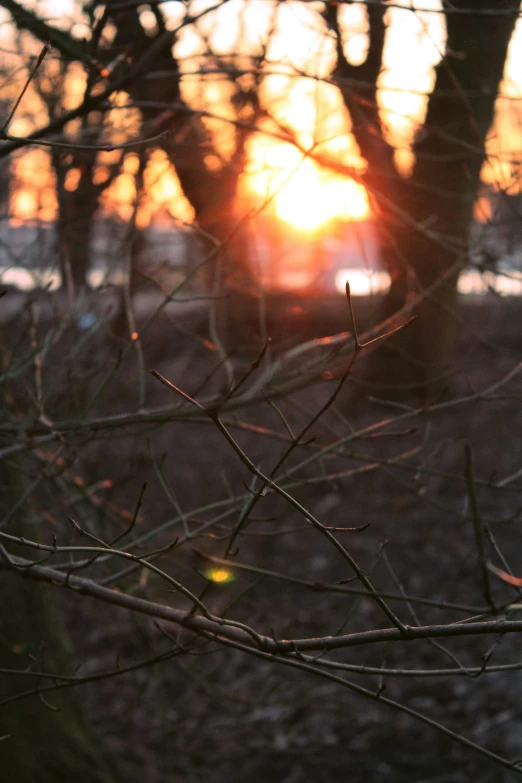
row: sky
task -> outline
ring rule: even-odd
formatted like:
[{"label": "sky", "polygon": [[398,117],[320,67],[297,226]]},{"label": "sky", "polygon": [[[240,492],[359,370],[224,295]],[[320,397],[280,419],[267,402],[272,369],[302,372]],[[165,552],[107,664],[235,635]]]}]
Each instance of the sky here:
[{"label": "sky", "polygon": [[[319,80],[330,73],[335,60],[335,47],[318,20],[319,3],[304,4],[290,0],[280,5],[276,18],[272,0],[232,0],[202,20],[198,31],[193,27],[183,28],[174,52],[183,64],[185,97],[195,108],[210,108],[222,118],[235,114],[226,91],[215,81],[204,81],[190,74],[198,69],[206,35],[217,54],[246,54],[257,48],[273,24],[273,33],[267,53],[270,73],[262,82],[262,98],[276,120],[294,131],[303,149],[314,148],[361,172],[363,164],[350,131],[350,122],[335,86]],[[424,119],[428,95],[434,83],[434,69],[445,47],[444,17],[441,13],[411,12],[411,6],[441,11],[441,0],[404,0],[404,9],[392,8],[387,11],[388,30],[384,55],[384,67],[379,80],[379,105],[388,136],[395,148],[397,165],[406,175],[413,163],[411,146],[415,132]],[[362,220],[370,215],[365,191],[357,182],[328,173],[293,147],[259,132],[249,139],[249,164],[241,186],[246,200],[260,201],[277,191],[271,208],[280,220],[300,232],[315,232],[333,216],[344,220]],[[522,148],[520,101],[522,97],[522,25],[519,21],[511,44],[495,126],[487,143],[494,164],[485,168],[484,177],[505,187],[514,186],[512,159]],[[13,166],[20,183],[12,205],[15,218],[34,217],[35,209],[42,219],[51,219],[56,208],[46,150],[34,148],[17,158]],[[178,181],[163,152],[156,151],[146,176],[146,197],[142,199],[139,219],[145,227],[161,207],[182,221],[190,222],[193,212],[181,193]],[[355,64],[364,59],[367,45],[366,11],[360,4],[343,7],[340,21],[345,33],[345,54]],[[138,158],[130,155],[123,170],[106,195],[104,208],[128,219],[135,193],[133,176]],[[25,5],[36,5],[38,12],[81,37],[89,32],[76,15],[74,0],[27,0]],[[23,136],[41,122],[34,96],[28,93],[10,130]],[[74,106],[81,98],[84,75],[80,66],[74,66],[67,84],[66,108]],[[231,129],[227,121],[209,120],[224,158],[230,153]],[[124,139],[137,120],[130,112],[119,111],[111,139]],[[0,20],[0,48],[13,49],[12,31],[4,13]],[[173,28],[179,22],[182,4],[170,1],[162,6]],[[194,0],[191,7],[195,13],[211,5],[213,0]],[[110,153],[100,155],[99,178],[104,176]],[[150,11],[143,9],[142,21],[145,26],[155,24]],[[74,191],[76,174],[71,170],[66,186]],[[296,72],[305,71],[314,78],[296,78]],[[16,69],[19,61],[12,55],[8,62]]]}]

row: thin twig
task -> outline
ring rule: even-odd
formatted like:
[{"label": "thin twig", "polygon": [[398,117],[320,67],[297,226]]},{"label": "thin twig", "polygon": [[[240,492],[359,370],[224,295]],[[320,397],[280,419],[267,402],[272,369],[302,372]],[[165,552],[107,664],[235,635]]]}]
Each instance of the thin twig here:
[{"label": "thin twig", "polygon": [[466,472],[466,478],[476,542],[478,558],[482,576],[485,597],[488,604],[491,608],[493,612],[497,611],[492,592],[491,577],[488,567],[485,549],[484,532],[484,524],[480,516],[473,473],[473,458],[471,446],[466,443],[465,448]]},{"label": "thin twig", "polygon": [[6,120],[0,131],[0,139],[9,140],[8,129],[17,110],[29,86],[42,64],[51,47],[51,43],[46,43],[43,47],[31,71]]}]

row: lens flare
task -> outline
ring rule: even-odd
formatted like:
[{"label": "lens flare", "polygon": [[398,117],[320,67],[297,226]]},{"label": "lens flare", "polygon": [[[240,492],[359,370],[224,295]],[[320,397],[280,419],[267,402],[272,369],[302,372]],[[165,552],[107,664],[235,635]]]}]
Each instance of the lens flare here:
[{"label": "lens flare", "polygon": [[211,569],[206,572],[206,575],[209,580],[217,584],[222,584],[227,583],[234,580],[234,575],[229,570],[222,568],[218,568],[214,569]]}]

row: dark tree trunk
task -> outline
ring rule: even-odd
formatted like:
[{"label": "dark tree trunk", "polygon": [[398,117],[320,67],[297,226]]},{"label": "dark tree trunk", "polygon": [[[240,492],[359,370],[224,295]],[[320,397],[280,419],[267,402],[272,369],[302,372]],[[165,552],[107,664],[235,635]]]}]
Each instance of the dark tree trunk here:
[{"label": "dark tree trunk", "polygon": [[[156,80],[151,73],[146,78],[136,78],[128,88],[132,98],[140,108],[145,127],[155,133],[167,132],[161,144],[177,173],[184,194],[194,209],[197,224],[201,230],[219,242],[226,242],[226,246],[209,266],[206,278],[210,284],[216,279],[218,263],[222,266],[223,284],[233,290],[252,291],[256,286],[248,255],[247,243],[242,240],[240,230],[232,240],[229,235],[235,231],[240,216],[236,216],[236,201],[239,178],[244,169],[245,143],[250,131],[238,128],[236,134],[236,149],[231,159],[223,162],[222,168],[216,171],[209,168],[205,158],[214,151],[212,140],[200,117],[193,113],[184,102],[181,94],[179,67],[172,55],[172,41],[157,55],[154,65],[159,74]],[[126,9],[115,14],[114,18],[117,29],[114,45],[119,51],[124,50],[133,58],[138,57],[155,41],[143,31],[136,9]],[[246,96],[253,113],[259,110],[256,90]],[[165,29],[161,12],[156,10],[160,37]],[[211,241],[207,248],[216,246]],[[172,77],[166,78],[165,74],[170,72]]]},{"label": "dark tree trunk", "polygon": [[[53,150],[52,157],[53,167],[56,174],[59,209],[58,226],[60,242],[60,250],[62,285],[76,294],[86,286],[91,260],[91,238],[95,213],[98,207],[99,189],[94,185],[93,180],[95,158],[93,153],[86,151],[81,154],[75,153],[73,164],[66,164],[62,153],[58,150]],[[78,168],[80,173],[76,189],[72,192],[65,189],[66,174],[71,167]]]},{"label": "dark tree trunk", "polygon": [[[120,778],[103,745],[101,738],[95,737],[84,716],[77,690],[73,688],[51,693],[45,698],[35,693],[21,700],[15,700],[0,707],[0,751],[2,780],[20,783],[116,783]],[[69,675],[74,673],[76,664],[55,591],[45,585],[27,580],[4,568],[0,568],[0,668],[4,671],[0,676],[0,701],[46,685],[53,681],[7,674],[5,670],[34,670],[44,666],[45,671]],[[2,493],[2,518],[23,493],[26,480],[21,465],[3,462],[0,477]],[[37,529],[25,512],[21,510],[9,527],[8,532],[38,539]],[[30,558],[35,555],[27,550],[24,555]]]},{"label": "dark tree trunk", "polygon": [[[456,286],[459,272],[449,273],[455,262],[467,263],[468,239],[485,151],[486,135],[494,119],[495,103],[519,6],[512,0],[513,15],[496,17],[447,14],[447,51],[436,71],[436,83],[429,102],[425,125],[414,146],[416,161],[411,179],[403,185],[400,206],[413,221],[414,228],[408,229],[399,225],[395,232],[395,242],[414,271],[421,291],[428,289],[445,273],[447,278],[417,307],[418,321],[406,338],[411,346],[415,381],[432,392],[445,385],[453,363],[452,348],[456,322],[452,315],[457,307]],[[472,4],[479,10],[490,6],[480,0]],[[453,5],[470,7],[466,0]]]},{"label": "dark tree trunk", "polygon": [[[514,13],[495,16],[451,13],[446,14],[447,34],[446,52],[436,70],[436,83],[430,98],[425,123],[414,144],[415,164],[410,179],[402,179],[394,164],[392,147],[385,140],[378,114],[376,84],[381,67],[385,35],[384,16],[386,3],[369,7],[370,45],[366,62],[356,67],[349,64],[343,54],[335,10],[329,10],[327,20],[339,37],[337,74],[345,81],[341,88],[344,101],[352,117],[354,135],[368,166],[366,184],[376,212],[381,251],[392,277],[392,287],[382,315],[388,315],[402,305],[412,292],[428,293],[415,310],[418,317],[414,326],[393,340],[387,348],[375,354],[378,364],[374,377],[385,384],[414,386],[430,394],[445,384],[452,365],[452,349],[457,301],[458,270],[453,268],[467,261],[467,243],[485,152],[485,140],[494,116],[495,102],[519,8],[519,0],[508,0],[503,6]],[[489,0],[455,0],[451,7],[481,9],[490,8]],[[365,87],[356,86],[359,79]]]}]

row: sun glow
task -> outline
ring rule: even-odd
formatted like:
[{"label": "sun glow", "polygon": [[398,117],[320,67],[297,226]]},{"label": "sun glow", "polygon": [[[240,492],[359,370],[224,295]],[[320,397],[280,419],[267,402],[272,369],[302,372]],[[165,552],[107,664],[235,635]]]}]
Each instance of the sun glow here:
[{"label": "sun glow", "polygon": [[12,200],[12,210],[16,217],[22,220],[28,220],[32,218],[37,211],[38,204],[36,195],[28,189],[22,189],[15,194]]},{"label": "sun glow", "polygon": [[273,207],[277,217],[300,231],[314,232],[329,222],[337,220],[362,220],[368,218],[370,213],[367,194],[363,186],[350,179],[333,175],[323,169],[310,158],[305,158],[292,146],[259,138],[258,144],[254,143],[251,155],[256,162],[253,169],[247,177],[247,187],[251,193],[265,199],[273,196]]},{"label": "sun glow", "polygon": [[[133,213],[136,200],[138,198],[138,208],[136,219],[137,227],[144,230],[155,217],[159,216],[159,222],[168,215],[188,223],[194,220],[194,211],[183,194],[179,180],[164,151],[156,150],[151,153],[144,175],[144,191],[137,193],[135,177],[139,164],[138,156],[133,154],[126,157],[122,172],[113,182],[104,194],[103,200],[106,211],[117,215],[124,220],[128,220]],[[105,166],[101,165],[99,175],[102,179],[106,175]]]},{"label": "sun glow", "polygon": [[[251,123],[252,114],[236,107],[236,84],[209,71],[207,49],[248,71],[254,57],[266,56],[267,64],[258,82],[244,74],[238,81],[245,93],[258,83],[260,106],[269,118],[254,124],[270,134],[253,133],[247,144],[246,167],[240,195],[261,205],[269,199],[268,214],[285,224],[286,233],[318,234],[332,221],[363,221],[371,215],[366,190],[355,180],[333,174],[293,147],[275,139],[273,133],[293,136],[300,146],[363,173],[364,168],[340,92],[330,80],[336,60],[336,45],[320,12],[321,4],[271,0],[232,0],[178,32],[174,51],[183,75],[181,90],[191,108],[209,113],[201,121],[211,133],[216,154],[208,153],[204,163],[210,171],[218,171],[225,161],[233,160],[237,132],[236,119]],[[403,174],[410,172],[414,161],[412,144],[425,115],[437,65],[446,46],[446,31],[443,14],[417,10],[443,10],[442,0],[398,0],[386,12],[387,27],[383,66],[378,82],[378,100],[386,136],[396,149],[396,163]],[[194,211],[185,197],[175,170],[159,148],[151,153],[140,193],[135,182],[138,155],[126,154],[123,169],[103,194],[102,208],[126,220],[131,218],[138,198],[137,223],[140,229],[170,216],[188,223],[194,220]],[[510,47],[494,131],[488,135],[487,148],[490,159],[483,169],[484,180],[506,187],[518,186],[519,171],[511,165],[522,145],[522,124],[515,100],[521,96],[522,23],[519,19]],[[58,206],[48,152],[35,149],[12,160],[13,192],[10,205],[12,220],[55,220]],[[362,4],[340,4],[339,16],[345,53],[353,66],[363,63],[369,46],[368,9]],[[114,98],[115,109],[104,123],[101,140],[116,144],[140,135],[140,116],[137,108],[128,108],[129,96],[121,90]],[[31,85],[10,126],[12,134],[25,136],[45,122],[46,112],[36,90]],[[74,24],[78,36],[84,23],[77,0],[39,0],[38,6],[65,30]],[[83,99],[88,75],[81,63],[69,63],[63,90],[63,110],[76,108]],[[105,182],[120,151],[99,153],[94,184]],[[180,22],[184,12],[176,2],[164,4],[170,30]],[[50,85],[58,77],[59,61],[49,57],[41,70]],[[21,91],[25,70],[5,84],[10,100]],[[73,193],[79,184],[79,168],[70,168],[64,187]],[[0,38],[8,50],[12,45],[12,25],[0,25]],[[191,0],[191,11],[195,14],[212,5],[212,0]],[[142,7],[142,21],[152,30],[153,17]],[[484,203],[478,203],[478,218],[485,221]],[[103,120],[95,111],[90,118],[93,125]],[[74,123],[67,128],[72,135]]]},{"label": "sun glow", "polygon": [[297,171],[276,197],[276,212],[279,218],[303,231],[314,231],[330,221],[339,219],[352,220],[361,220],[369,216],[368,200],[364,188],[354,181],[337,178],[325,178],[317,166],[310,166]]}]

